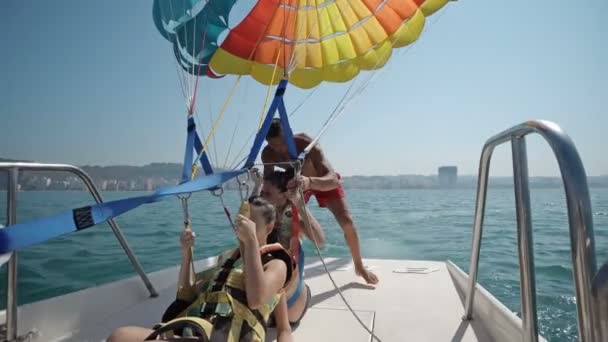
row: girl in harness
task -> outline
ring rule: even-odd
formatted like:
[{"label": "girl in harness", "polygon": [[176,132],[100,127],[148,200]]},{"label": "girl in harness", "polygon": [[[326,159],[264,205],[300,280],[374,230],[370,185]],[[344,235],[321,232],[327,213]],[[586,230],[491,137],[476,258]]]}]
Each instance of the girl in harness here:
[{"label": "girl in harness", "polygon": [[[293,269],[293,259],[279,244],[267,245],[267,237],[273,229],[276,215],[274,206],[264,199],[258,197],[249,199],[249,215],[245,214],[246,202],[235,222],[235,231],[240,244],[213,274],[212,281],[195,281],[195,276],[192,271],[190,249],[194,242],[194,235],[190,229],[185,229],[181,237],[183,257],[178,283],[177,300],[173,303],[186,308],[173,319],[152,329],[137,327],[122,327],[113,332],[107,341],[140,341],[157,340],[174,341],[186,338],[190,341],[263,342],[265,338],[268,320],[272,312],[276,318],[278,342],[286,342],[293,341],[287,314],[287,303],[284,294],[284,287],[290,283]],[[238,261],[242,261],[242,270],[234,267]],[[171,310],[171,306],[165,315]]]},{"label": "girl in harness", "polygon": [[[324,245],[324,234],[319,224],[305,206],[297,206],[302,203],[296,190],[288,190],[287,185],[294,177],[294,168],[288,168],[284,171],[276,170],[265,177],[262,182],[258,174],[255,179],[256,183],[254,193],[260,192],[261,196],[270,202],[275,206],[277,215],[274,229],[268,237],[268,241],[273,243],[277,242],[287,249],[297,262],[294,277],[298,278],[287,286],[286,291],[289,321],[293,328],[298,325],[305,314],[310,303],[311,297],[310,288],[303,282],[305,258],[300,239],[302,235],[315,242],[320,246]],[[308,214],[311,227],[307,227],[302,221],[301,215]],[[300,213],[297,207],[305,209],[306,213]],[[271,319],[270,325],[276,324]]]}]

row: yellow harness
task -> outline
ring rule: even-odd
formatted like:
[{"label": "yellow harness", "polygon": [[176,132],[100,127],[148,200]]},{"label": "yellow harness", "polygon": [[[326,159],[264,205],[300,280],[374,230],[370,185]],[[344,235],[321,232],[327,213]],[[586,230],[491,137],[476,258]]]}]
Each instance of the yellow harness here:
[{"label": "yellow harness", "polygon": [[[273,299],[256,310],[250,309],[247,305],[244,274],[241,270],[233,268],[240,257],[240,252],[237,248],[225,262],[208,288],[176,318],[158,327],[146,340],[153,340],[159,337],[169,341],[183,340],[236,342],[241,341],[265,341],[266,327],[269,318],[279,301],[283,291],[276,294]],[[263,246],[260,250],[263,264],[273,259],[280,259],[285,261],[288,266],[286,285],[290,281],[293,267],[293,260],[288,253],[279,243],[269,245]]]}]

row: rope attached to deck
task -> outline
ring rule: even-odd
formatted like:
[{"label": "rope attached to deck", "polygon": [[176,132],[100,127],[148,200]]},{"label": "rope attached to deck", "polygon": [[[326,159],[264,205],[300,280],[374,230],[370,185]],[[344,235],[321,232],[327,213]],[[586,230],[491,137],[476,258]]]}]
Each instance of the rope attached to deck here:
[{"label": "rope attached to deck", "polygon": [[[367,326],[355,312],[345,297],[335,281],[332,276],[326,264],[322,255],[319,247],[316,241],[316,235],[312,241],[314,245],[318,256],[321,261],[324,268],[329,278],[337,292],[348,309],[359,323],[372,337],[372,341],[375,340],[379,342],[382,342],[379,337],[377,337],[371,329],[367,327]],[[308,230],[313,234],[316,234],[310,225],[308,216],[308,212],[305,210],[302,215],[303,219],[305,216],[304,222],[307,226]],[[301,187],[298,187],[301,202],[305,198]],[[306,207],[305,202],[302,206]]]}]

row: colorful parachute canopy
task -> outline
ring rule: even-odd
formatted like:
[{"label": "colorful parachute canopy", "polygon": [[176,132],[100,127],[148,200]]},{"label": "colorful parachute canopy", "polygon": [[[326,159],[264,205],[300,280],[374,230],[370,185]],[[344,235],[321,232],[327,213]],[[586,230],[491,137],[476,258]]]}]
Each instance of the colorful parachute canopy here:
[{"label": "colorful parachute canopy", "polygon": [[211,0],[207,1],[197,0],[155,0],[153,6],[153,17],[156,28],[164,37],[172,43],[175,55],[182,68],[188,72],[195,75],[204,74],[208,76],[215,76],[208,68],[208,62],[217,49],[220,34],[228,28],[228,15],[237,0]]},{"label": "colorful parachute canopy", "polygon": [[[199,62],[209,71],[207,75],[222,74],[250,75],[263,84],[278,83],[281,77],[272,77],[276,66],[280,76],[286,69],[291,83],[302,88],[312,88],[323,81],[344,82],[351,80],[362,70],[372,70],[380,68],[388,61],[393,49],[405,46],[415,41],[422,31],[426,18],[444,6],[450,0],[259,0],[245,18],[229,32],[225,40],[218,45],[217,39],[222,30],[228,29],[227,18],[235,0],[184,1],[188,4],[169,14],[168,1],[156,0],[154,10],[155,22],[165,37],[174,43],[177,58],[185,69],[192,73]],[[203,49],[200,41],[189,39],[184,32],[193,32],[201,38],[205,32],[205,20],[209,22],[206,34],[207,43]],[[200,22],[198,28],[186,27],[196,21]],[[198,16],[200,20],[191,20]]]}]

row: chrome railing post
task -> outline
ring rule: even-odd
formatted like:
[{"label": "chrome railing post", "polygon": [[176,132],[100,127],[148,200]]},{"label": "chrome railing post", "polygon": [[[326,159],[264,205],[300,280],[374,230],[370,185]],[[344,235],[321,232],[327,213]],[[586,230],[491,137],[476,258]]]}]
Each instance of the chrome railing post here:
[{"label": "chrome railing post", "polygon": [[593,293],[596,305],[596,311],[598,315],[598,323],[600,327],[600,331],[599,335],[601,341],[608,341],[608,263],[605,263],[598,271],[594,278],[593,287]]},{"label": "chrome railing post", "polygon": [[560,127],[553,123],[540,121],[528,123],[545,138],[551,147],[557,159],[566,195],[570,233],[574,280],[576,297],[579,338],[581,342],[594,341],[600,341],[600,326],[596,312],[592,294],[592,283],[597,271],[597,265],[595,255],[595,244],[593,224],[593,216],[586,174],[582,161],[572,141]]},{"label": "chrome railing post", "polygon": [[512,136],[511,141],[512,147],[514,184],[517,219],[517,228],[521,292],[521,301],[523,332],[523,341],[528,342],[538,342],[538,336],[537,311],[536,300],[535,276],[533,246],[533,241],[529,187],[526,144],[524,136]]},{"label": "chrome railing post", "polygon": [[[140,263],[132,251],[122,231],[114,219],[109,219],[108,223],[122,248],[136,271],[142,280],[148,291],[152,297],[157,297],[158,294],[152,284]],[[77,175],[82,180],[97,203],[99,204],[103,203],[103,200],[95,185],[88,175],[82,170],[78,168],[75,168],[69,172]]]},{"label": "chrome railing post", "polygon": [[[484,146],[480,163],[475,217],[469,274],[469,285],[467,289],[464,319],[471,319],[475,285],[477,280],[481,235],[483,227],[483,214],[485,207],[489,162],[493,148],[512,139],[522,138],[531,133],[538,133],[549,144],[558,162],[563,183],[566,193],[574,279],[577,303],[577,315],[579,340],[583,342],[602,342],[602,331],[605,324],[602,319],[608,315],[598,311],[601,304],[594,302],[593,287],[593,278],[596,274],[595,246],[592,211],[586,175],[582,162],[573,142],[558,125],[547,121],[528,121],[500,133],[490,138]],[[531,226],[527,177],[527,162],[525,158],[525,142],[513,141],[513,150],[514,162],[520,165],[513,165],[517,183],[518,173],[520,182],[515,188],[518,204],[518,236],[520,263],[523,268],[520,274],[522,285],[522,309],[529,313],[524,315],[524,324],[527,328],[527,339],[533,339],[537,336],[534,283]],[[525,185],[522,176],[525,171]],[[525,197],[528,204],[523,203]]]},{"label": "chrome railing post", "polygon": [[493,150],[492,146],[484,146],[480,160],[475,215],[475,219],[473,228],[473,232],[471,252],[471,258],[469,268],[469,279],[465,307],[464,320],[470,320],[472,317],[472,308],[474,297],[475,286],[477,282],[477,278],[481,243],[487,191],[488,178],[491,158]]},{"label": "chrome railing post", "polygon": [[[17,276],[18,269],[17,256],[17,252],[13,252],[8,262],[7,293],[6,326],[6,341],[15,341],[17,338]],[[7,226],[9,226],[17,223],[17,205],[18,183],[19,169],[15,167],[8,170],[8,181],[7,204]]]}]

